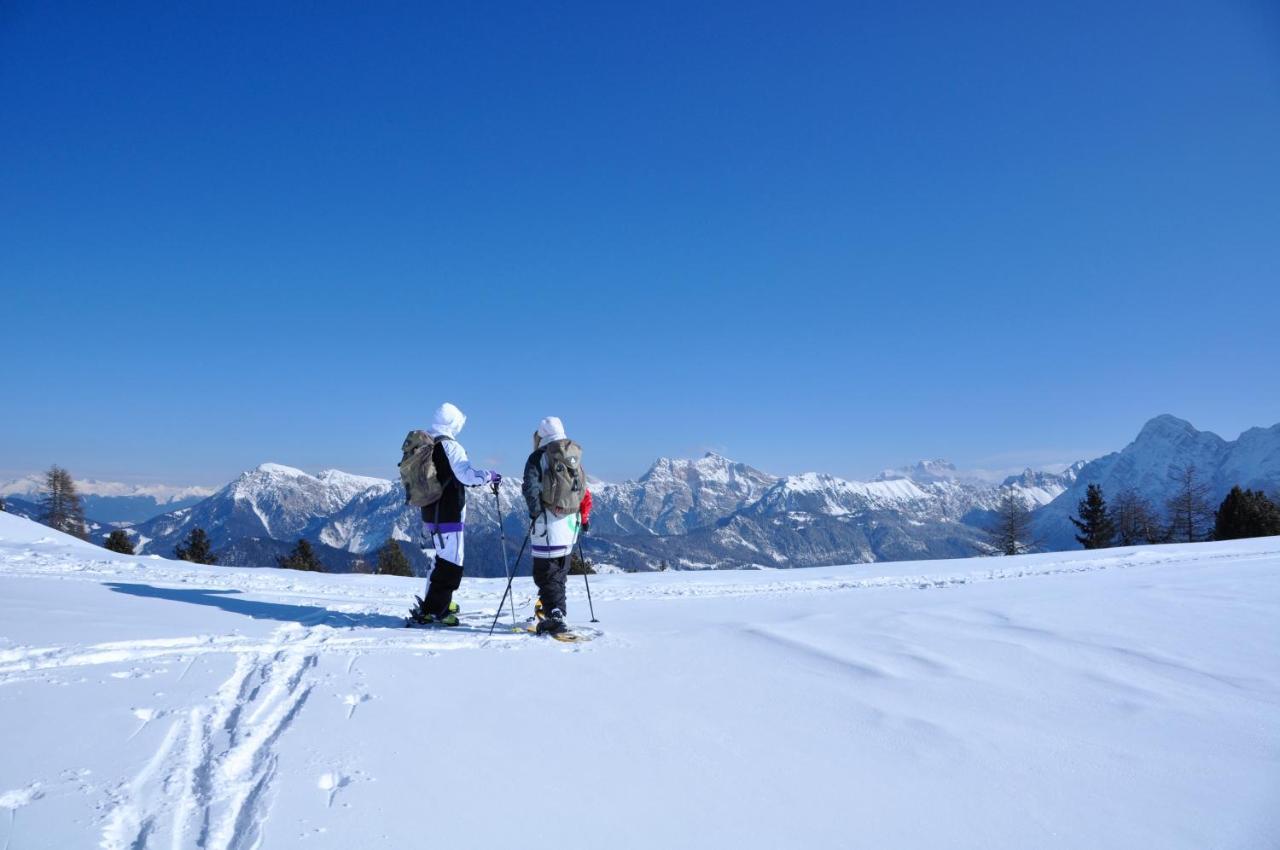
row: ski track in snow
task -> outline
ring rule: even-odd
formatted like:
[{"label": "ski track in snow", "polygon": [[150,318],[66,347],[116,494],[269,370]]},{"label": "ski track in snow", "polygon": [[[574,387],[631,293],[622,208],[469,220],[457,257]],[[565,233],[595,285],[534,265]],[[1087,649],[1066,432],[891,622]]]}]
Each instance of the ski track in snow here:
[{"label": "ski track in snow", "polygon": [[[208,850],[248,850],[258,847],[269,808],[277,761],[275,745],[301,711],[315,684],[310,676],[322,654],[333,651],[359,654],[372,649],[438,651],[528,640],[495,632],[494,638],[451,640],[448,632],[438,640],[423,640],[420,632],[394,636],[358,637],[324,626],[284,624],[267,639],[203,637],[118,642],[78,648],[41,648],[29,651],[28,659],[13,650],[7,652],[10,663],[0,668],[0,677],[41,670],[210,653],[234,653],[235,669],[207,702],[193,707],[173,722],[158,748],[135,776],[110,792],[110,810],[103,825],[101,846],[107,850],[138,850],[155,846],[166,826],[173,849],[192,846]],[[362,693],[344,697],[348,718],[370,695]],[[339,776],[328,790],[328,804],[349,779]]]},{"label": "ski track in snow", "polygon": [[172,848],[191,846],[188,837],[194,836],[194,846],[211,850],[246,850],[260,845],[262,827],[270,806],[271,784],[276,772],[275,744],[288,729],[307,700],[315,684],[309,675],[316,665],[323,638],[307,627],[284,625],[255,650],[241,650],[232,673],[207,703],[193,707],[173,722],[157,750],[135,776],[111,792],[111,809],[103,825],[101,846],[107,850],[132,850],[159,845],[159,835],[167,828]]},{"label": "ski track in snow", "polygon": [[[0,686],[38,679],[54,681],[43,674],[65,669],[158,660],[188,661],[186,669],[200,656],[218,654],[257,656],[278,646],[274,641],[251,637],[229,636],[196,636],[185,638],[121,641],[83,646],[46,647],[6,650],[4,663],[0,663]],[[470,633],[432,632],[430,637],[424,637],[419,629],[402,636],[391,630],[379,630],[380,634],[364,636],[328,627],[293,626],[307,630],[319,652],[349,652],[357,655],[372,651],[396,651],[443,652],[528,641],[527,637],[506,632],[500,627],[491,638],[473,629]]]}]

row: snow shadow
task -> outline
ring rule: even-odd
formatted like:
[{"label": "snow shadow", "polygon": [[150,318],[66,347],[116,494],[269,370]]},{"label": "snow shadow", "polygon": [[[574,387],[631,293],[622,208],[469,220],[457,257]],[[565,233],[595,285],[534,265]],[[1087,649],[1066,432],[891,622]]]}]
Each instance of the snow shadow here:
[{"label": "snow shadow", "polygon": [[294,605],[241,598],[242,591],[233,589],[171,588],[143,584],[108,582],[104,584],[114,592],[141,597],[155,598],[213,607],[235,614],[261,619],[294,622],[307,626],[326,625],[337,628],[401,628],[405,624],[402,618],[374,613],[355,613],[339,612],[312,605]]}]

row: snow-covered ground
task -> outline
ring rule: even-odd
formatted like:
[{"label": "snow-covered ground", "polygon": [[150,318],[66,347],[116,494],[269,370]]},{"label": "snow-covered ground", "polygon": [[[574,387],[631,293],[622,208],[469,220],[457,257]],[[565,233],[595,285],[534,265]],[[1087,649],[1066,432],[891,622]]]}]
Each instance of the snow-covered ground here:
[{"label": "snow-covered ground", "polygon": [[[596,576],[592,588],[603,638],[573,646],[486,628],[503,582],[468,579],[459,595],[469,625],[446,633],[397,628],[417,580],[207,567],[109,553],[0,513],[0,826],[0,848],[554,847],[559,848],[1269,848],[1280,838],[1280,539],[984,560],[877,564],[800,571]],[[587,620],[581,580],[574,578],[571,616]],[[517,596],[527,614],[530,586],[523,578]]]}]

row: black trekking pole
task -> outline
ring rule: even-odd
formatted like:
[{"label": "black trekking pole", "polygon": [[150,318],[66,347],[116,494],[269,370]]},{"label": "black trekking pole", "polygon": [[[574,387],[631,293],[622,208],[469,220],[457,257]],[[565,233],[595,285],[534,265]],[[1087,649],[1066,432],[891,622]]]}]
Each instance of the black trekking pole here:
[{"label": "black trekking pole", "polygon": [[591,615],[590,623],[599,623],[595,616],[589,583],[587,568],[587,564],[582,554],[581,543],[581,532],[580,530],[575,544],[577,548],[579,560],[583,570],[583,576],[589,603],[589,608]]},{"label": "black trekking pole", "polygon": [[[492,488],[497,508],[497,517],[503,554],[504,566],[508,580],[506,588],[497,610],[494,623],[490,630],[491,635],[502,610],[502,605],[506,600],[508,593],[510,593],[513,630],[516,626],[516,614],[514,606],[514,595],[511,591],[515,571],[510,564],[505,539],[505,530],[502,517],[501,502],[498,482],[493,482]],[[522,545],[521,556],[524,551]]]},{"label": "black trekking pole", "polygon": [[[532,527],[532,523],[524,541],[519,551],[513,568],[508,578],[508,582],[507,587],[499,604],[493,623],[488,634],[491,636],[496,626],[496,622],[500,616],[501,610],[506,601],[507,594],[512,592],[512,582],[519,563],[522,557],[526,547],[531,537]],[[512,599],[514,603],[514,594],[512,593]]]}]

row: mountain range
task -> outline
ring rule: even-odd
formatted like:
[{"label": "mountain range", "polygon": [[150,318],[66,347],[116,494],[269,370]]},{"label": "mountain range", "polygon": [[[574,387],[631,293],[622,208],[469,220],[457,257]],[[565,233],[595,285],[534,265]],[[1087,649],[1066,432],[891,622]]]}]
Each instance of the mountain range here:
[{"label": "mountain range", "polygon": [[[713,453],[696,460],[660,459],[638,480],[619,483],[593,482],[592,530],[583,543],[589,558],[631,569],[734,567],[782,567],[934,556],[958,556],[982,549],[982,531],[973,523],[991,509],[1004,489],[1021,493],[1031,507],[1043,504],[1070,485],[1075,470],[1058,475],[1028,471],[997,486],[961,477],[951,465],[938,461],[884,474],[875,482],[852,482],[817,474],[780,478]],[[316,475],[270,462],[245,473],[201,503],[159,516],[130,528],[141,553],[169,554],[195,526],[205,529],[223,564],[271,564],[301,537],[309,540],[330,569],[347,570],[360,558],[370,560],[387,539],[398,540],[419,570],[428,564],[417,545],[419,524],[415,510],[406,507],[399,483],[327,470]],[[475,489],[468,500],[468,568],[478,575],[503,574],[497,502],[487,490]],[[500,489],[503,525],[512,555],[525,534],[526,510],[516,482],[505,478]]]},{"label": "mountain range", "polygon": [[[77,480],[76,485],[83,502],[86,514],[102,524],[129,523],[141,522],[165,511],[171,511],[194,505],[211,495],[215,491],[205,487],[176,487],[165,485],[138,485],[90,480]],[[45,484],[45,475],[33,474],[0,483],[0,497],[15,503],[38,503]]]},{"label": "mountain range", "polygon": [[1047,549],[1075,549],[1074,528],[1069,520],[1090,484],[1099,484],[1105,494],[1115,494],[1131,488],[1148,499],[1160,509],[1177,489],[1176,474],[1182,468],[1194,466],[1199,480],[1209,488],[1209,501],[1215,509],[1234,485],[1274,495],[1280,492],[1280,424],[1247,430],[1234,441],[1228,441],[1211,432],[1197,430],[1189,422],[1170,415],[1161,415],[1149,421],[1134,440],[1122,450],[1097,459],[1083,466],[1069,490],[1037,512],[1034,527],[1036,538]]},{"label": "mountain range", "polygon": [[[986,533],[1001,497],[1014,493],[1034,511],[1036,538],[1044,549],[1076,548],[1069,518],[1091,482],[1102,485],[1106,494],[1133,487],[1159,507],[1172,492],[1174,469],[1194,463],[1217,501],[1235,484],[1273,491],[1280,489],[1280,425],[1249,430],[1231,442],[1167,414],[1147,422],[1133,442],[1118,452],[1053,473],[1028,469],[997,484],[962,472],[944,460],[930,460],[883,472],[870,481],[849,481],[819,472],[779,477],[711,452],[699,459],[659,459],[638,480],[615,483],[592,481],[594,511],[583,551],[595,561],[625,569],[785,568],[907,559],[961,557],[991,552]],[[397,540],[420,572],[429,562],[420,549],[418,512],[405,506],[399,482],[329,470],[314,474],[267,462],[199,501],[140,522],[129,529],[141,553],[168,555],[197,526],[206,530],[222,564],[271,565],[302,537],[310,541],[329,570],[348,571],[360,560],[372,562],[387,539]],[[499,508],[509,556],[514,556],[527,529],[527,516],[517,481],[504,479],[500,489],[501,506],[487,488],[472,489],[468,502],[467,569],[474,575],[504,574]],[[98,537],[110,531],[99,519]]]}]

